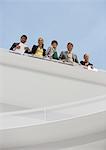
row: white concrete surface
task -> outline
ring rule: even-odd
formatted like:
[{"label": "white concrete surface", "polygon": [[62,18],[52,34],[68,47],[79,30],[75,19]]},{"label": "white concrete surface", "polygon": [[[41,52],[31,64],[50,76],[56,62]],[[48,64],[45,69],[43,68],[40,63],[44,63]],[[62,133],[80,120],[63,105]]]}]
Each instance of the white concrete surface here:
[{"label": "white concrete surface", "polygon": [[[77,143],[71,140],[67,140],[60,142],[51,143],[47,143],[42,145],[34,146],[23,147],[13,148],[11,150],[105,150],[106,148],[106,139],[101,139],[94,141],[93,140],[91,141],[88,140],[88,141],[82,139],[82,143],[78,142],[78,144],[74,144]],[[11,149],[4,149],[6,150],[10,150]]]},{"label": "white concrete surface", "polygon": [[3,49],[0,49],[0,113],[0,150],[25,150],[23,149],[30,150],[84,150],[105,150],[106,132],[106,71],[100,71],[96,72],[84,69],[76,64],[74,66],[70,65],[66,65],[59,62],[51,61],[40,59],[4,52]]},{"label": "white concrete surface", "polygon": [[26,56],[23,56],[0,51],[0,76],[1,82],[0,103],[3,103],[12,105],[16,105],[20,107],[33,108],[46,107],[50,106],[63,104],[71,102],[77,102],[75,101],[85,100],[89,98],[105,95],[106,93],[106,73],[101,71],[96,72],[90,71],[89,71],[78,66],[71,66],[54,62],[30,57]]},{"label": "white concrete surface", "polygon": [[8,112],[22,110],[27,109],[23,107],[14,106],[16,105],[11,105],[3,103],[0,103],[0,112]]}]

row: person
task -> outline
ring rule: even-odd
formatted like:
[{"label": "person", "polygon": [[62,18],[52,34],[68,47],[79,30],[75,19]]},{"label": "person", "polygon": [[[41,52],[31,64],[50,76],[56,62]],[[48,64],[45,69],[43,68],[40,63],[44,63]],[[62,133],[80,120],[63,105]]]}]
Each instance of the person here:
[{"label": "person", "polygon": [[22,35],[20,39],[20,42],[16,43],[13,43],[13,44],[10,49],[11,50],[17,53],[22,54],[30,52],[30,50],[26,44],[27,38],[27,36],[26,35]]},{"label": "person", "polygon": [[83,57],[85,59],[82,61],[80,61],[80,64],[88,67],[88,66],[92,66],[90,67],[93,68],[93,64],[89,62],[89,56],[86,52]]},{"label": "person", "polygon": [[65,62],[69,62],[73,63],[74,62],[79,63],[77,56],[78,55],[76,55],[72,52],[73,50],[73,45],[70,41],[67,45],[67,51],[62,51],[59,57],[59,59],[64,61]]},{"label": "person", "polygon": [[54,59],[59,60],[57,50],[58,42],[55,40],[54,39],[51,43],[51,45],[48,49],[46,55],[47,53],[47,57],[51,58],[49,59]]},{"label": "person", "polygon": [[38,45],[33,45],[31,53],[33,54],[33,56],[37,57],[41,57],[41,58],[46,56],[46,49],[44,49],[44,41],[42,37],[39,37],[38,40]]}]

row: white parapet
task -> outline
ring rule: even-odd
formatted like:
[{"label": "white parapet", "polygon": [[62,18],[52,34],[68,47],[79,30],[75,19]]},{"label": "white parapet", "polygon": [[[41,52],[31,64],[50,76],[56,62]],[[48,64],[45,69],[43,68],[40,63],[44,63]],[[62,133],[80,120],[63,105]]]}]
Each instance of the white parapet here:
[{"label": "white parapet", "polygon": [[35,108],[51,106],[61,104],[72,102],[80,101],[81,100],[99,96],[105,95],[106,91],[106,72],[100,71],[97,72],[89,70],[83,69],[81,66],[77,65],[71,66],[73,65],[67,65],[60,63],[52,61],[30,57],[23,55],[17,55],[12,53],[6,52],[2,51],[0,51],[0,78],[1,82],[0,89],[0,102],[3,103],[29,108]]},{"label": "white parapet", "polygon": [[19,55],[12,53],[6,52],[2,49],[0,51],[0,101],[1,105],[0,109],[0,150],[5,149],[14,150],[18,147],[27,147],[31,146],[36,148],[41,146],[42,147],[48,143],[52,145],[62,145],[64,140],[67,144],[71,142],[70,147],[77,145],[83,145],[85,141],[88,143],[94,141],[105,140],[106,136],[106,71],[89,70],[85,69],[79,65],[75,64],[65,64],[59,61],[51,61],[47,59],[34,58],[30,55],[31,56],[23,55]]}]

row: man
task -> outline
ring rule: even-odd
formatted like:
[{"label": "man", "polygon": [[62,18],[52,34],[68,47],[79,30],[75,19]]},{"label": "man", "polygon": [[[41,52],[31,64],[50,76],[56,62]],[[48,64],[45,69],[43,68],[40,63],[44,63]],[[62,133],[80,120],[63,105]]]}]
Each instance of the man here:
[{"label": "man", "polygon": [[79,63],[78,60],[77,55],[73,54],[72,49],[73,51],[73,45],[70,41],[67,45],[67,51],[62,51],[59,57],[59,59],[63,60],[64,61],[73,63],[74,62]]},{"label": "man", "polygon": [[47,51],[47,55],[50,59],[54,59],[58,60],[59,59],[58,56],[57,50],[58,42],[55,40],[54,39],[51,43],[51,45],[48,49]]},{"label": "man", "polygon": [[17,53],[22,54],[30,52],[30,50],[26,44],[25,44],[27,40],[27,36],[26,35],[22,35],[20,39],[20,42],[16,43],[13,43],[13,44],[10,49],[11,50]]},{"label": "man", "polygon": [[93,63],[92,65],[89,61],[89,56],[86,52],[83,57],[85,59],[82,61],[80,61],[81,65],[88,66],[86,67],[91,66],[92,69],[93,67]]}]

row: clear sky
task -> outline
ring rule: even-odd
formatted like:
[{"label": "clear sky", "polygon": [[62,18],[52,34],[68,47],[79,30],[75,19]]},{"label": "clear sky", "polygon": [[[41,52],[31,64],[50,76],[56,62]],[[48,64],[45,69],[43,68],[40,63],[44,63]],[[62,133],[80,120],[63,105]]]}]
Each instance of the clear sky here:
[{"label": "clear sky", "polygon": [[66,46],[67,42],[71,41],[74,45],[73,52],[78,55],[79,60],[81,60],[85,51],[89,53],[91,58],[91,62],[98,68],[105,69],[106,71],[106,0],[0,0],[0,47],[6,48],[10,48],[10,47],[13,42],[18,42],[21,35],[25,33],[28,37],[27,43],[30,47],[37,42],[38,37],[41,36],[44,38],[45,44],[45,49],[49,46],[52,40],[56,39],[60,45],[58,47],[59,51],[66,50]]}]

